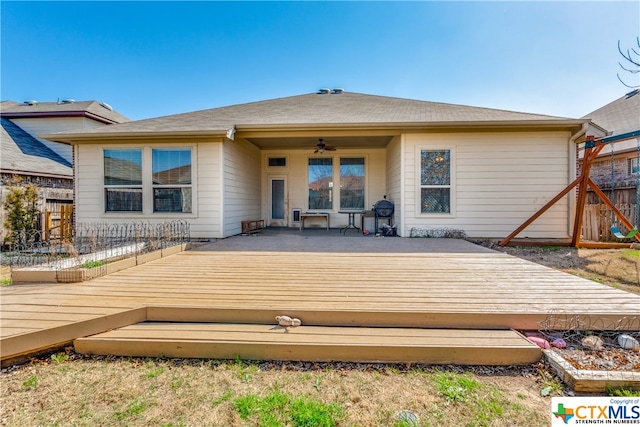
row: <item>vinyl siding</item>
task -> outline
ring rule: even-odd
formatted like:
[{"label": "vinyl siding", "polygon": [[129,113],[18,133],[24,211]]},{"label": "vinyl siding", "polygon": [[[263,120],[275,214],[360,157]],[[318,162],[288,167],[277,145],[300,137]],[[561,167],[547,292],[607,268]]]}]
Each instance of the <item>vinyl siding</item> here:
[{"label": "vinyl siding", "polygon": [[[573,178],[569,176],[570,162],[568,144],[570,135],[565,132],[540,132],[534,133],[436,134],[406,135],[406,145],[404,149],[405,219],[402,232],[408,235],[412,227],[449,227],[463,230],[471,237],[502,238],[510,233],[564,188]],[[429,215],[419,213],[419,175],[418,154],[421,147],[425,149],[449,147],[453,151],[452,171],[452,194],[455,199],[453,215]],[[544,238],[568,238],[569,207],[567,195],[517,237]]]},{"label": "vinyl siding", "polygon": [[223,146],[224,158],[224,197],[223,201],[224,211],[224,225],[223,238],[241,233],[241,221],[261,219],[261,197],[260,150],[249,142],[239,139],[235,141],[226,141]]},{"label": "vinyl siding", "polygon": [[[222,237],[221,176],[221,143],[202,143],[198,144],[176,143],[168,145],[155,144],[85,145],[76,146],[75,184],[76,188],[76,220],[80,223],[116,223],[140,221],[150,222],[154,224],[177,219],[182,219],[190,223],[191,236],[197,238],[211,238]],[[104,172],[103,149],[130,148],[145,148],[169,147],[174,148],[188,147],[192,148],[193,213],[189,214],[120,213],[104,213],[104,193],[103,176]],[[149,187],[143,187],[144,199],[151,200]]]},{"label": "vinyl siding", "polygon": [[403,235],[402,231],[403,219],[402,215],[403,211],[402,194],[403,194],[402,187],[402,137],[395,137],[387,147],[386,177],[387,175],[387,193],[388,199],[394,203],[394,221],[401,236]]},{"label": "vinyl siding", "polygon": [[[339,149],[334,152],[326,152],[321,155],[314,154],[312,150],[264,151],[262,164],[264,168],[263,177],[263,218],[268,219],[269,209],[268,176],[286,176],[288,188],[288,202],[287,207],[289,220],[291,216],[291,209],[297,208],[304,212],[308,210],[308,158],[332,158],[334,188],[332,209],[322,210],[330,213],[330,223],[332,228],[340,228],[348,223],[348,214],[339,214],[340,189],[338,184],[339,180],[340,162],[340,157],[365,157],[365,209],[370,209],[372,205],[386,194],[386,149]],[[287,167],[268,167],[268,157],[287,157]],[[324,227],[325,223],[321,220],[310,219],[305,222],[305,226],[317,226]],[[360,220],[359,215],[355,219],[358,225]],[[297,224],[289,224],[289,226],[297,226]]]}]

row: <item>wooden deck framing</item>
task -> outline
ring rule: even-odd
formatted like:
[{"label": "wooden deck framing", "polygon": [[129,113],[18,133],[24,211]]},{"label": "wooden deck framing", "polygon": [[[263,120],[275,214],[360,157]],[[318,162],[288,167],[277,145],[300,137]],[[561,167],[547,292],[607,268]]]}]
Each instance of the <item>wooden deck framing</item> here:
[{"label": "wooden deck framing", "polygon": [[[339,326],[454,329],[536,329],[553,316],[557,321],[554,327],[572,326],[567,319],[578,316],[585,328],[624,324],[625,319],[640,317],[640,297],[462,241],[443,242],[438,239],[386,239],[387,252],[316,252],[263,250],[256,242],[267,237],[246,238],[254,250],[249,251],[212,244],[167,257],[83,283],[20,285],[0,288],[0,359],[7,360],[17,356],[144,320],[155,321],[275,324],[274,315],[285,314],[301,318],[304,326]],[[414,246],[395,251],[392,241]],[[315,243],[315,249],[336,244],[328,241]]]}]

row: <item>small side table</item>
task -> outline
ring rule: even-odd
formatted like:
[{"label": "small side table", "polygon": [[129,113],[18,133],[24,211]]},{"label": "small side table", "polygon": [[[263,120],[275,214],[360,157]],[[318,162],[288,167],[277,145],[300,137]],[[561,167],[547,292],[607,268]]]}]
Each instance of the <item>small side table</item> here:
[{"label": "small side table", "polygon": [[346,231],[350,229],[354,229],[355,230],[359,233],[360,232],[360,228],[355,225],[355,215],[358,214],[362,214],[362,211],[340,211],[337,213],[342,214],[347,214],[348,216],[348,225],[340,229],[340,233],[346,234]]}]

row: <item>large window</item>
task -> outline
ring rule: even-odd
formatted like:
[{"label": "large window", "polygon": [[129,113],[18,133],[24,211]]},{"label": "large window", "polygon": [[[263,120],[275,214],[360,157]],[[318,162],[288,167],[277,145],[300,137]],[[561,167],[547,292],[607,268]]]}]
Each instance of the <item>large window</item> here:
[{"label": "large window", "polygon": [[450,150],[421,150],[420,161],[420,199],[421,213],[451,213],[451,154]]},{"label": "large window", "polygon": [[315,210],[332,209],[333,203],[332,199],[333,183],[333,167],[332,158],[310,158],[308,165],[308,180],[309,202],[309,209]]},{"label": "large window", "polygon": [[153,184],[153,212],[177,212],[188,213],[192,212],[192,204],[191,149],[152,149],[152,156]]},{"label": "large window", "polygon": [[192,178],[192,148],[176,149],[154,149],[147,147],[131,149],[106,149],[104,151],[105,212],[139,212],[149,214],[153,212],[162,213],[193,213],[192,200],[193,187]]},{"label": "large window", "polygon": [[629,173],[633,175],[640,173],[640,157],[635,157],[637,158],[633,158],[629,159]]},{"label": "large window", "polygon": [[105,196],[105,212],[142,212],[143,208],[142,195],[142,149],[119,149],[117,150],[104,150],[104,174]]},{"label": "large window", "polygon": [[365,205],[365,171],[364,158],[340,158],[340,209],[347,210],[363,210]]}]

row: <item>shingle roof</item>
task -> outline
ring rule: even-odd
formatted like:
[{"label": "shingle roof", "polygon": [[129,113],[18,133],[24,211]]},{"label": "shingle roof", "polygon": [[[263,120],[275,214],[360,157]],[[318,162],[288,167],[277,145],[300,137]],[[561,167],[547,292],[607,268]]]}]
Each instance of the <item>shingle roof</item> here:
[{"label": "shingle roof", "polygon": [[63,135],[109,135],[142,133],[221,132],[266,127],[281,127],[330,125],[343,126],[351,125],[372,126],[376,125],[385,126],[409,124],[466,123],[559,121],[576,120],[545,115],[423,101],[345,92],[338,94],[308,94],[229,106],[131,122],[98,128],[67,132]]},{"label": "shingle roof", "polygon": [[30,134],[6,118],[0,118],[1,123],[0,138],[2,142],[2,148],[0,160],[0,168],[4,171],[9,171],[31,173],[47,175],[59,175],[72,176],[72,165],[67,161]]},{"label": "shingle roof", "polygon": [[584,116],[583,118],[588,118],[597,124],[603,127],[614,135],[622,134],[633,131],[640,130],[640,89],[636,89],[622,97]]},{"label": "shingle roof", "polygon": [[24,117],[79,115],[89,116],[95,119],[108,123],[121,123],[130,121],[129,119],[116,111],[106,104],[95,101],[51,102],[22,103],[8,100],[0,102],[0,115],[11,118]]}]

